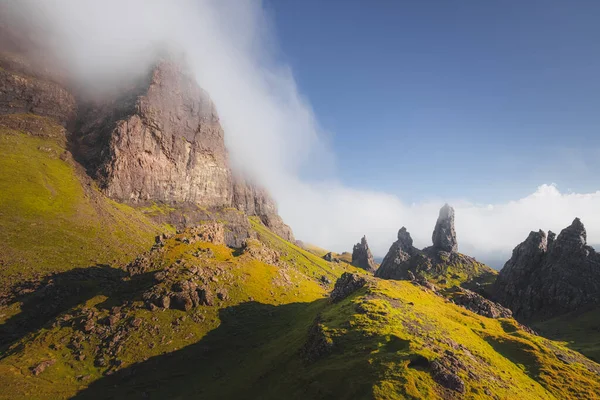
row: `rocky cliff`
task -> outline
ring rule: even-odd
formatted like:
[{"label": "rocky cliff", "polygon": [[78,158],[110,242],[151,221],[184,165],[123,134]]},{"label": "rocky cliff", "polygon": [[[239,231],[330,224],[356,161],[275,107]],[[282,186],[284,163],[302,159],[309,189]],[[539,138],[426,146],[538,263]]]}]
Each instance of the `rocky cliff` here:
[{"label": "rocky cliff", "polygon": [[215,106],[207,93],[199,87],[189,72],[178,62],[162,60],[156,64],[147,77],[109,101],[105,100],[85,103],[79,115],[74,144],[74,151],[107,195],[120,201],[135,204],[142,204],[152,201],[174,205],[191,204],[205,208],[234,207],[251,216],[258,216],[265,225],[287,240],[294,241],[291,229],[279,218],[276,205],[267,192],[231,170],[222,127]]},{"label": "rocky cliff", "polygon": [[441,209],[432,235],[433,245],[424,249],[420,250],[413,246],[413,241],[407,229],[403,227],[398,231],[397,241],[392,244],[375,275],[379,278],[400,280],[429,279],[442,286],[450,286],[454,284],[462,284],[474,289],[481,289],[481,285],[488,283],[493,279],[495,273],[492,269],[470,257],[457,252],[458,244],[454,224],[455,217],[453,208],[446,203]]},{"label": "rocky cliff", "polygon": [[547,234],[543,231],[531,232],[524,242],[515,247],[511,257],[500,272],[493,289],[495,299],[512,310],[516,317],[533,321],[545,319],[600,303],[600,255],[594,249],[587,245],[585,227],[577,217],[568,228],[563,229],[557,237],[552,231]]},{"label": "rocky cliff", "polygon": [[[275,203],[266,191],[230,168],[224,135],[215,106],[209,96],[196,82],[182,62],[171,59],[158,61],[143,77],[127,83],[120,92],[93,98],[79,90],[59,73],[60,69],[48,70],[49,61],[37,64],[44,53],[39,44],[20,34],[19,28],[0,24],[0,124],[31,132],[40,127],[12,127],[17,119],[3,119],[2,115],[28,114],[51,118],[66,128],[70,150],[75,158],[97,182],[104,194],[118,201],[140,206],[156,203],[168,204],[172,219],[181,227],[199,223],[191,216],[176,215],[177,209],[210,210],[236,208],[249,216],[257,216],[269,228],[287,240],[294,241],[292,230],[279,217]],[[18,119],[31,124],[35,119]]]}]

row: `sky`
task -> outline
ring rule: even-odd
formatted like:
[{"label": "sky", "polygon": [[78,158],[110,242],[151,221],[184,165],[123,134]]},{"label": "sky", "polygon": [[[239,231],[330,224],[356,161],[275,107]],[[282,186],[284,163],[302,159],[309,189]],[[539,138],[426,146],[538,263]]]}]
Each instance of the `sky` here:
[{"label": "sky", "polygon": [[556,183],[561,190],[588,191],[597,189],[600,160],[600,78],[600,47],[596,44],[600,35],[600,3],[593,1],[572,2],[558,1],[499,2],[479,1],[320,1],[268,0],[265,7],[274,20],[282,58],[292,66],[300,92],[310,100],[316,116],[325,130],[333,133],[331,141],[337,162],[337,175],[344,184],[367,189],[377,189],[400,196],[404,201],[421,201],[436,197],[468,199],[485,203],[510,200],[529,194],[542,183]]},{"label": "sky", "polygon": [[518,2],[379,1],[211,0],[117,0],[95,1],[61,0],[0,0],[26,22],[45,26],[54,51],[80,85],[96,91],[117,85],[152,64],[158,47],[183,53],[200,86],[208,91],[219,112],[233,166],[266,187],[278,203],[281,216],[292,227],[297,238],[337,252],[348,251],[365,234],[375,255],[384,256],[401,226],[406,226],[418,247],[429,246],[439,208],[447,201],[455,207],[459,250],[499,268],[531,230],[562,230],[577,216],[586,224],[590,243],[600,243],[599,124],[599,50],[594,40],[600,37],[600,4],[591,1],[571,2],[540,1]]}]

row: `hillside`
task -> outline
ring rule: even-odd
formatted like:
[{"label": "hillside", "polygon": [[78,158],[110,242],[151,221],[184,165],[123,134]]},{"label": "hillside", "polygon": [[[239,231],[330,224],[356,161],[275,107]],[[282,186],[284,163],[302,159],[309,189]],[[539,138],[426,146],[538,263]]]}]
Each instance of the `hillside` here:
[{"label": "hillside", "polygon": [[[577,274],[579,265],[594,271],[599,256],[586,245],[586,234],[578,219],[551,247],[540,232],[533,246],[520,245],[498,279],[497,271],[458,251],[453,208],[446,204],[440,211],[429,248],[417,249],[404,226],[379,267],[374,260],[365,236],[347,253],[337,254],[313,245],[302,245],[279,215],[275,201],[261,185],[231,165],[218,109],[184,60],[164,48],[135,79],[92,97],[51,52],[52,37],[10,21],[0,25],[0,399],[333,399],[600,399],[600,369],[597,340],[597,309],[580,308],[597,304],[598,280]],[[551,318],[560,305],[567,314],[526,325],[519,318],[540,312]],[[557,287],[570,296],[552,297]],[[521,281],[523,271],[533,279]]]},{"label": "hillside", "polygon": [[169,228],[155,223],[130,207],[113,201],[103,196],[79,165],[73,161],[66,149],[65,129],[52,119],[29,114],[2,115],[0,122],[0,226],[0,283],[4,289],[27,278],[39,278],[49,273],[102,264],[125,264],[150,245],[157,234]]},{"label": "hillside", "polygon": [[[187,230],[163,240],[128,266],[127,271],[107,267],[83,269],[54,276],[54,286],[46,286],[20,297],[22,313],[3,319],[3,332],[12,328],[16,335],[4,348],[0,366],[1,398],[67,398],[79,391],[77,398],[186,398],[190,396],[217,398],[445,398],[458,391],[468,398],[486,397],[491,392],[502,398],[559,398],[600,396],[599,366],[560,344],[526,332],[513,319],[491,319],[473,313],[428,290],[407,281],[382,281],[344,263],[329,263],[273,235],[257,220],[251,221],[257,236],[243,250],[233,250],[222,245],[222,230],[217,223]],[[335,280],[345,272],[354,272],[365,278],[366,286],[335,304],[327,299]],[[76,296],[52,314],[41,314],[49,298],[67,299]],[[69,291],[75,286],[88,288],[83,296]]]}]

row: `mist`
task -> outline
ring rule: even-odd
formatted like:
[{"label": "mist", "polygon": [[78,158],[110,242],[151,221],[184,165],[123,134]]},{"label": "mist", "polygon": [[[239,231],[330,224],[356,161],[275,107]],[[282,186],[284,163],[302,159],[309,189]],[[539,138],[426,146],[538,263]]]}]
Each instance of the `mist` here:
[{"label": "mist", "polygon": [[225,131],[226,143],[235,167],[243,171],[267,188],[278,203],[281,216],[292,227],[297,238],[337,252],[348,251],[365,234],[375,255],[384,256],[401,226],[406,226],[418,247],[431,245],[431,236],[439,208],[447,201],[455,207],[459,250],[500,268],[511,251],[531,230],[548,229],[559,232],[578,215],[587,227],[589,243],[600,243],[600,191],[584,194],[562,192],[549,182],[541,182],[528,196],[505,203],[491,204],[475,204],[464,198],[431,200],[409,204],[396,196],[378,191],[355,190],[336,179],[335,155],[328,146],[328,136],[344,132],[324,132],[316,119],[308,99],[302,97],[294,79],[293,67],[280,62],[276,31],[261,1],[215,0],[198,1],[186,0],[163,1],[159,0],[98,1],[64,0],[3,0],[4,6],[27,23],[39,26],[52,33],[50,46],[80,85],[95,91],[118,85],[129,77],[144,72],[160,51],[167,50],[184,55],[200,86],[208,91],[216,105]]}]

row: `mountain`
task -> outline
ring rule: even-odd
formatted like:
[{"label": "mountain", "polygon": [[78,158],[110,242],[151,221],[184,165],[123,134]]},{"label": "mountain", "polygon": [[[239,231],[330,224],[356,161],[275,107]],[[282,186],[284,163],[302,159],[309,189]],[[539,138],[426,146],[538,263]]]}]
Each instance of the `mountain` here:
[{"label": "mountain", "polygon": [[[160,56],[150,67],[113,90],[94,96],[74,84],[67,68],[40,44],[41,32],[23,32],[23,26],[0,25],[0,337],[0,399],[215,398],[307,399],[419,399],[482,398],[555,399],[600,397],[600,365],[559,342],[544,338],[512,318],[511,311],[483,296],[496,274],[472,258],[458,253],[453,208],[443,206],[433,233],[433,247],[414,249],[410,235],[404,227],[377,271],[365,237],[352,252],[337,255],[315,246],[299,246],[266,190],[230,165],[217,107],[177,56]],[[588,249],[572,231],[564,236],[560,260],[596,260],[591,253],[578,259]]]},{"label": "mountain", "polygon": [[[72,152],[79,161],[98,182],[100,187],[106,195],[118,201],[136,205],[159,203],[170,205],[172,218],[176,220],[177,210],[183,208],[189,213],[190,209],[212,209],[235,208],[250,216],[259,216],[263,222],[287,240],[294,241],[291,229],[278,217],[276,204],[266,191],[231,170],[217,109],[207,93],[198,86],[195,80],[181,63],[163,59],[156,62],[147,78],[111,98],[100,101],[86,101],[81,105],[73,138]],[[192,217],[184,223],[175,223],[182,226],[197,223]]]},{"label": "mountain", "polygon": [[70,134],[68,127],[76,114],[77,106],[74,96],[42,67],[36,68],[33,61],[40,61],[38,51],[32,61],[24,57],[32,52],[24,52],[4,30],[0,30],[1,35],[0,66],[0,180],[0,237],[2,241],[0,248],[0,297],[6,296],[5,290],[27,278],[39,278],[47,273],[104,263],[126,264],[133,255],[150,246],[155,235],[170,228],[158,224],[132,208],[106,198],[68,151]]},{"label": "mountain", "polygon": [[397,241],[393,243],[374,276],[386,279],[407,280],[414,280],[420,277],[440,286],[449,287],[456,285],[462,285],[468,288],[482,290],[495,279],[496,271],[468,256],[458,253],[458,244],[454,224],[455,213],[452,207],[447,204],[441,208],[432,236],[433,245],[422,250],[415,248],[409,232],[404,226],[398,231]]}]

